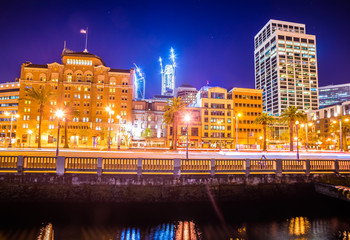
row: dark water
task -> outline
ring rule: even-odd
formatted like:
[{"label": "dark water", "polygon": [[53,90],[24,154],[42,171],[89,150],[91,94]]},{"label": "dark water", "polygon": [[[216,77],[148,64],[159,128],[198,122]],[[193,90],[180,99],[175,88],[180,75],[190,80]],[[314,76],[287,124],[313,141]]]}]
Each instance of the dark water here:
[{"label": "dark water", "polygon": [[248,202],[218,204],[218,208],[214,208],[211,203],[181,204],[64,204],[43,203],[39,204],[29,203],[1,203],[0,240],[32,240],[36,239],[75,240],[160,239],[207,239],[211,240],[230,239],[236,240],[249,239],[265,240],[272,239],[287,239],[302,240],[313,239],[318,240],[335,239],[350,240],[350,204],[322,196],[318,196],[313,199],[305,200],[289,199],[288,201]]}]

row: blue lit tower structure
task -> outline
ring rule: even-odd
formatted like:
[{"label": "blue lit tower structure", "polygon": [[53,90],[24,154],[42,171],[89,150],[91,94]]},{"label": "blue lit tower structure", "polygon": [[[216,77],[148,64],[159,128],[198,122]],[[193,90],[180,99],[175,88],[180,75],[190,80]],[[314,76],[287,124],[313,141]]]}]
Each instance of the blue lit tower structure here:
[{"label": "blue lit tower structure", "polygon": [[138,66],[134,63],[134,64],[136,68],[134,82],[135,88],[134,86],[135,96],[135,100],[144,100],[145,98],[145,75]]},{"label": "blue lit tower structure", "polygon": [[175,49],[171,48],[170,53],[171,53],[170,56],[171,64],[167,64],[163,69],[162,59],[160,56],[159,60],[161,69],[162,82],[161,91],[161,95],[174,96],[175,82],[176,78],[175,77],[175,72],[176,66],[174,50]]}]

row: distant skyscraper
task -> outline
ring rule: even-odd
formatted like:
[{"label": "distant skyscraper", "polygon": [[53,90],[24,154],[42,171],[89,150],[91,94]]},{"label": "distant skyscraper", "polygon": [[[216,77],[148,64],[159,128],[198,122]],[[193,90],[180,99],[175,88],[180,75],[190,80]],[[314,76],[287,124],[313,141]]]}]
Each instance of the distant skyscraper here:
[{"label": "distant skyscraper", "polygon": [[134,64],[136,68],[134,79],[134,90],[135,92],[134,97],[135,95],[135,100],[141,100],[145,99],[145,75],[138,66],[134,63]]},{"label": "distant skyscraper", "polygon": [[177,97],[181,97],[183,101],[189,104],[193,103],[195,101],[197,92],[198,92],[196,88],[191,85],[187,84],[182,84],[181,86],[175,89],[175,96]]},{"label": "distant skyscraper", "polygon": [[333,105],[343,103],[343,102],[350,101],[350,82],[346,84],[331,85],[320,87],[319,88],[319,104],[320,108],[322,108]]},{"label": "distant skyscraper", "polygon": [[318,81],[317,66],[316,43],[315,35],[306,34],[305,24],[296,23],[274,20],[270,20],[258,33],[255,37],[255,49],[254,53],[255,63],[255,88],[264,90],[263,95],[263,99],[264,111],[273,115],[280,115],[283,110],[290,106],[295,106],[305,111],[314,110],[318,109]]},{"label": "distant skyscraper", "polygon": [[175,83],[176,78],[175,77],[175,71],[176,67],[175,56],[173,48],[171,48],[170,53],[171,51],[170,59],[172,62],[172,64],[168,64],[164,66],[166,67],[163,69],[162,59],[160,56],[159,60],[161,68],[162,82],[161,91],[161,95],[165,95],[172,96],[174,95]]}]

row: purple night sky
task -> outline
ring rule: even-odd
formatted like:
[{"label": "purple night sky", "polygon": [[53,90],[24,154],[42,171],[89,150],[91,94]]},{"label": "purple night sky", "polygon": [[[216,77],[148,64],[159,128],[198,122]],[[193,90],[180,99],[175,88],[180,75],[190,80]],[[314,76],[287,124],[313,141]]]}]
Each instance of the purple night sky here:
[{"label": "purple night sky", "polygon": [[132,68],[134,62],[142,68],[146,75],[146,96],[150,97],[160,93],[161,81],[158,58],[168,59],[170,47],[174,48],[177,54],[177,87],[183,83],[189,83],[200,89],[208,80],[212,86],[221,86],[226,88],[239,87],[254,87],[253,37],[269,19],[297,22],[306,24],[307,33],[316,34],[319,76],[319,86],[349,82],[348,73],[350,49],[349,39],[350,5],[347,1],[332,1],[331,4],[321,3],[330,1],[221,1],[191,0],[169,1],[119,1],[108,1],[7,1],[0,6],[0,46],[1,50],[0,67],[0,82],[12,81],[19,76],[21,63],[28,61],[39,64],[59,62],[64,40],[67,40],[67,47],[75,51],[84,51],[84,35],[79,33],[80,28],[89,27],[88,51],[102,57],[108,66],[114,68]]}]

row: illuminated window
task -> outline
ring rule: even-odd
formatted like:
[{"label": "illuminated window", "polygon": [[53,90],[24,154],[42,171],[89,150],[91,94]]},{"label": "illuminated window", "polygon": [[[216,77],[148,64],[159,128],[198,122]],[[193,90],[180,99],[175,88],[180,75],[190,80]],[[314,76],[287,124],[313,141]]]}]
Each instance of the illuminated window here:
[{"label": "illuminated window", "polygon": [[66,77],[67,82],[72,82],[72,73],[67,73],[67,79]]}]

